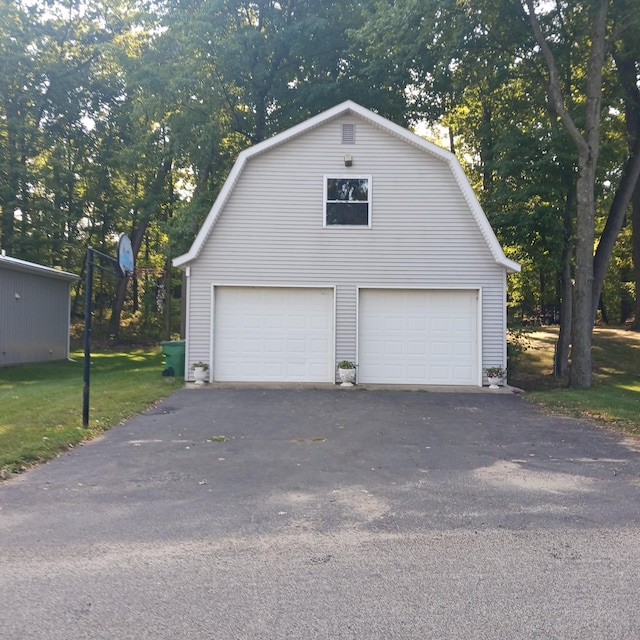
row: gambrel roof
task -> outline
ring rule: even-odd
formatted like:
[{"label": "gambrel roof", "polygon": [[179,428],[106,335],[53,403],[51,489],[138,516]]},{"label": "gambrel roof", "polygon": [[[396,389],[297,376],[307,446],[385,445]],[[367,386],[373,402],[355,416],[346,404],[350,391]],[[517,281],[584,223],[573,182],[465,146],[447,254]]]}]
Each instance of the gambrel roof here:
[{"label": "gambrel roof", "polygon": [[173,264],[178,267],[185,266],[197,259],[248,160],[306,133],[339,117],[346,115],[353,115],[384,132],[396,137],[429,155],[439,159],[447,164],[461,192],[496,263],[504,267],[511,273],[520,271],[520,265],[506,257],[470,184],[457,158],[450,152],[393,123],[385,118],[351,101],[346,101],[338,105],[241,152],[215,202],[188,252],[174,259]]}]

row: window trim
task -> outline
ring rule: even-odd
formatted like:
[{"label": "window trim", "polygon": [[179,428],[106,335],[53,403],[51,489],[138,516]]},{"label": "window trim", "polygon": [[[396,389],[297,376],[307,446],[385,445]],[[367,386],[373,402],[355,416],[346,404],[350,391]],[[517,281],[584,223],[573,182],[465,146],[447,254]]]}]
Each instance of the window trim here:
[{"label": "window trim", "polygon": [[[339,174],[325,174],[323,177],[323,228],[328,228],[369,229],[372,227],[372,175],[350,175],[343,173]],[[327,203],[336,201],[328,201],[328,182],[335,179],[356,180],[367,180],[368,184],[366,205],[368,205],[368,221],[366,225],[342,224],[327,224]],[[358,201],[363,203],[366,201]]]}]

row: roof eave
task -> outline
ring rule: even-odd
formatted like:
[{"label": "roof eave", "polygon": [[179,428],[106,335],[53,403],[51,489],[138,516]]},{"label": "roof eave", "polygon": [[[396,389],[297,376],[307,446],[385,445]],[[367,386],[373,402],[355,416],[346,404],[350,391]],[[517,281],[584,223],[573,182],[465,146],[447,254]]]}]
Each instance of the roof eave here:
[{"label": "roof eave", "polygon": [[519,263],[505,257],[498,262],[503,266],[504,266],[509,274],[518,273],[521,271],[521,266]]},{"label": "roof eave", "polygon": [[70,281],[78,280],[79,276],[68,272],[37,264],[4,255],[0,257],[0,264],[6,266],[7,268],[25,273],[29,273]]}]

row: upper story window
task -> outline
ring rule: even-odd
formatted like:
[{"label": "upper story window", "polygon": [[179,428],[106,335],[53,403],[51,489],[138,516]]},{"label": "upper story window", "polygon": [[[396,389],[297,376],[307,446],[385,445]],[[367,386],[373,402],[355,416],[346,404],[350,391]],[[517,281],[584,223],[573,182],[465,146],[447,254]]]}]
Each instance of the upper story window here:
[{"label": "upper story window", "polygon": [[333,177],[325,176],[325,205],[324,226],[371,226],[370,196],[371,186],[371,177]]}]

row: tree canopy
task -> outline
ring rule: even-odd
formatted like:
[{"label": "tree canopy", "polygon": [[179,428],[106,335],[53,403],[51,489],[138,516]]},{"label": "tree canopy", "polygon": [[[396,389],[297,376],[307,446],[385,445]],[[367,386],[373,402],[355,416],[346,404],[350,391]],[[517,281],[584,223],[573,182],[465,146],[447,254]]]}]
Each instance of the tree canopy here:
[{"label": "tree canopy", "polygon": [[110,252],[120,231],[130,234],[139,272],[131,284],[103,276],[94,294],[105,333],[130,332],[155,338],[177,331],[177,312],[169,316],[171,293],[179,294],[180,279],[170,272],[170,256],[186,251],[240,150],[349,98],[402,125],[429,131],[458,155],[508,255],[524,264],[522,273],[510,279],[510,315],[513,322],[561,321],[557,371],[566,374],[571,353],[571,385],[590,386],[590,337],[593,320],[640,322],[640,14],[631,0],[394,0],[356,2],[243,0],[2,0],[0,7],[0,246],[12,255],[80,273],[87,245]]}]

